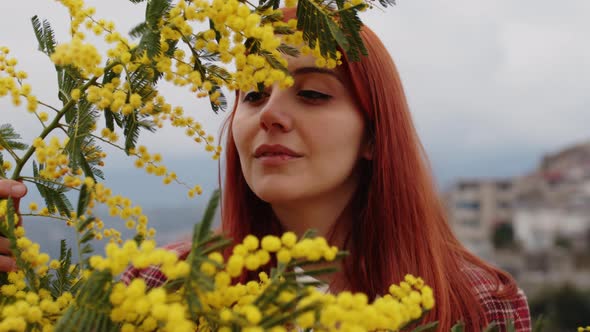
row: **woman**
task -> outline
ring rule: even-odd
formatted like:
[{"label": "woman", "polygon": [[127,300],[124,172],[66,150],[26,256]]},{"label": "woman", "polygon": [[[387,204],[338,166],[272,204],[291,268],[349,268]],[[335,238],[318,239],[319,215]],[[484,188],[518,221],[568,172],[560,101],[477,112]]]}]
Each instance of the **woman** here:
[{"label": "woman", "polygon": [[[331,291],[347,290],[364,292],[372,298],[386,293],[390,284],[400,282],[407,273],[422,277],[435,291],[436,307],[428,315],[428,320],[439,320],[440,331],[447,331],[459,320],[465,322],[467,331],[478,331],[491,322],[513,320],[517,331],[530,331],[530,320],[526,299],[509,275],[485,263],[468,252],[451,232],[411,119],[400,79],[391,57],[377,36],[365,26],[361,34],[369,53],[359,62],[346,61],[334,71],[316,67],[312,56],[289,58],[288,68],[294,78],[295,84],[286,90],[274,86],[262,91],[240,91],[227,123],[226,165],[222,204],[222,231],[238,243],[248,234],[261,236],[291,231],[301,234],[312,227],[333,244],[349,251],[350,255],[343,261],[340,272],[329,278]],[[161,283],[164,277],[155,269],[128,270],[123,277],[124,281],[140,276],[153,285]],[[180,243],[169,247],[183,257],[189,252],[190,245]],[[286,10],[286,20],[295,16],[294,11]]]},{"label": "woman", "polygon": [[[345,259],[340,273],[330,280],[331,291],[347,290],[364,292],[371,297],[386,293],[389,285],[400,281],[406,273],[421,276],[435,290],[436,306],[427,319],[440,321],[440,331],[448,331],[457,320],[464,320],[468,331],[477,331],[492,321],[514,320],[517,331],[530,331],[530,319],[526,298],[509,275],[485,263],[467,251],[452,233],[431,177],[424,153],[413,125],[400,79],[391,57],[377,36],[365,26],[360,32],[369,54],[359,62],[344,61],[336,70],[326,72],[315,68],[313,58],[303,56],[289,61],[289,68],[295,79],[294,86],[286,90],[274,88],[261,92],[240,92],[229,121],[222,212],[222,229],[237,242],[249,234],[262,235],[279,233],[289,230],[301,234],[305,229],[314,228],[334,244],[349,251],[351,255]],[[286,11],[287,19],[294,16],[294,11]]]}]

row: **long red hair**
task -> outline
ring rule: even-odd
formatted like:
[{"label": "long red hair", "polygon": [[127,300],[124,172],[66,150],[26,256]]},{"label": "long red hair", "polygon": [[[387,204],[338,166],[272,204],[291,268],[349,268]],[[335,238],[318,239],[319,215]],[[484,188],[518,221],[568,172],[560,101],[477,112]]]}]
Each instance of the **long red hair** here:
[{"label": "long red hair", "polygon": [[[369,53],[356,63],[344,59],[342,64],[352,83],[354,96],[366,120],[374,149],[372,162],[362,162],[362,178],[357,192],[351,203],[356,214],[352,223],[334,225],[347,233],[346,248],[351,254],[344,260],[342,279],[334,282],[344,283],[349,291],[366,293],[370,298],[387,293],[389,285],[400,282],[409,273],[423,278],[434,290],[436,305],[426,319],[439,321],[439,330],[447,330],[459,320],[465,321],[467,330],[479,330],[487,324],[482,305],[477,298],[472,286],[473,280],[461,270],[469,265],[477,267],[497,282],[500,297],[513,296],[517,289],[514,281],[508,274],[487,264],[467,251],[452,233],[429,168],[427,159],[414,127],[398,72],[390,55],[378,37],[364,25],[360,34]],[[222,231],[238,243],[249,233],[260,237],[269,234],[279,235],[283,230],[269,204],[258,198],[250,189],[244,179],[237,150],[232,135],[232,123],[235,106],[226,123],[227,145],[225,152],[225,174],[222,202]],[[285,19],[295,18],[295,9],[283,10]]]}]

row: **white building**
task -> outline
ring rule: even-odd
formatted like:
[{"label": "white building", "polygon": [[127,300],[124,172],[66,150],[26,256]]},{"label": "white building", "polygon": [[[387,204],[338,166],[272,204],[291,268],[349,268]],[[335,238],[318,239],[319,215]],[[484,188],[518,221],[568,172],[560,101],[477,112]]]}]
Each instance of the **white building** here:
[{"label": "white building", "polygon": [[515,208],[514,213],[514,222],[515,234],[521,245],[526,251],[531,252],[549,250],[556,246],[556,242],[559,238],[571,240],[573,246],[582,246],[587,237],[587,233],[590,228],[590,214],[578,211],[558,208],[544,207],[536,208]]},{"label": "white building", "polygon": [[590,229],[590,142],[574,146],[544,157],[537,171],[529,175],[519,178],[515,182],[514,221],[515,232],[518,239],[527,251],[536,251],[547,250],[554,247],[557,238],[566,239],[579,248],[586,246]]},{"label": "white building", "polygon": [[474,179],[458,181],[445,195],[451,225],[459,240],[473,253],[485,259],[490,259],[493,248],[491,239],[495,226],[501,223],[512,223],[513,182],[508,180]]}]

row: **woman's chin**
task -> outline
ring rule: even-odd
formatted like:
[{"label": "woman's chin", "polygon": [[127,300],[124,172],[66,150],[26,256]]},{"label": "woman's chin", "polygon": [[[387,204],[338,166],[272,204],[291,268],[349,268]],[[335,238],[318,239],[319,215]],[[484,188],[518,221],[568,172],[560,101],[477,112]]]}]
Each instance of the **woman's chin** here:
[{"label": "woman's chin", "polygon": [[270,204],[275,204],[287,202],[296,200],[297,196],[292,188],[287,186],[274,186],[268,187],[256,188],[255,193],[260,199]]}]

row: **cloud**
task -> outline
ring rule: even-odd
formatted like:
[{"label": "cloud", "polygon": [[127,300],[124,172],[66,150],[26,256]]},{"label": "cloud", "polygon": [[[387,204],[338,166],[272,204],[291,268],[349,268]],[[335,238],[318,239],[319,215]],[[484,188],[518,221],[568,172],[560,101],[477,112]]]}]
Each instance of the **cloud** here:
[{"label": "cloud", "polygon": [[[400,0],[397,5],[383,11],[373,10],[363,14],[362,18],[382,39],[396,62],[402,78],[418,131],[433,162],[434,170],[441,182],[468,174],[514,174],[532,167],[541,154],[590,137],[586,126],[590,121],[590,95],[586,92],[590,83],[590,45],[588,41],[590,3],[585,0],[573,0],[557,3],[546,0],[499,1],[487,2],[460,0],[451,3],[440,0],[418,1]],[[36,93],[42,98],[56,103],[55,76],[46,57],[37,51],[29,19],[35,13],[52,21],[59,39],[65,40],[67,13],[59,4],[51,3],[31,9],[28,2],[10,2],[11,9],[2,14],[3,25],[11,28],[0,31],[0,44],[10,46],[30,75]],[[174,160],[186,160],[203,155],[203,147],[195,144],[177,128],[166,128],[157,135],[145,135],[140,142]],[[183,106],[186,112],[202,122],[208,132],[215,135],[226,114],[214,115],[206,102],[164,84],[161,89],[173,104]],[[144,4],[136,5],[126,1],[96,0],[86,2],[97,8],[97,16],[113,19],[120,31],[127,31],[142,18]],[[33,135],[39,127],[34,127],[24,110],[14,111],[5,98],[0,101],[1,122],[11,122],[27,135]],[[114,158],[111,167],[128,167],[123,161]]]},{"label": "cloud", "polygon": [[[399,1],[397,5],[383,13],[374,10],[366,15],[368,24],[379,34],[397,62],[419,133],[433,162],[435,173],[445,181],[458,176],[521,172],[527,167],[531,167],[542,154],[590,137],[586,124],[590,121],[590,95],[586,92],[590,82],[590,45],[587,41],[589,3],[583,0],[560,3],[545,1],[510,1],[476,2],[464,0],[451,3],[440,1]],[[504,170],[495,172],[492,167]]]}]

